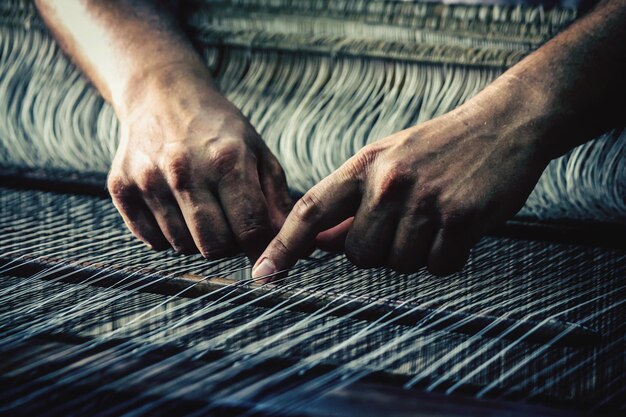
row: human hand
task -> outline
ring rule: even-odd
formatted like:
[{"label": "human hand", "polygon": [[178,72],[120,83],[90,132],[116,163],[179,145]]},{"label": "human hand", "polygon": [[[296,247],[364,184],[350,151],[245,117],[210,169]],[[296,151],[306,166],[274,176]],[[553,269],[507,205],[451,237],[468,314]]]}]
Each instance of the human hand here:
[{"label": "human hand", "polygon": [[529,107],[542,110],[537,101],[520,102],[507,82],[501,82],[499,87],[491,87],[463,106],[443,116],[400,132],[365,147],[336,171],[311,189],[297,202],[281,230],[258,260],[253,271],[253,277],[262,277],[288,268],[305,255],[315,240],[323,248],[342,248],[350,261],[362,268],[387,266],[401,272],[413,272],[425,265],[434,274],[448,274],[461,269],[467,260],[471,248],[489,229],[514,215],[522,206],[550,159],[539,145],[544,131],[541,115],[529,112]]},{"label": "human hand", "polygon": [[155,249],[163,249],[169,246],[182,253],[200,252],[206,258],[212,259],[230,255],[240,249],[254,262],[281,226],[291,206],[285,176],[279,163],[248,121],[231,103],[216,91],[204,73],[173,66],[151,76],[135,88],[126,106],[119,113],[121,124],[121,140],[113,162],[108,180],[108,188],[114,203],[130,230],[140,239]]}]

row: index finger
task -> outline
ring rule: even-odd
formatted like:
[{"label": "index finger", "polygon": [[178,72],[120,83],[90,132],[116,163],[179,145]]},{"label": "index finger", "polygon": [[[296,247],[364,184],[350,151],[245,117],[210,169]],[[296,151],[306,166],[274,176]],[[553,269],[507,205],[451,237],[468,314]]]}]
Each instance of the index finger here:
[{"label": "index finger", "polygon": [[298,260],[315,241],[317,234],[341,222],[355,213],[360,203],[361,190],[358,181],[351,176],[347,175],[340,169],[327,177],[307,192],[295,205],[278,234],[270,243],[259,258],[252,271],[252,277],[257,278],[270,275],[289,268],[295,264]]}]

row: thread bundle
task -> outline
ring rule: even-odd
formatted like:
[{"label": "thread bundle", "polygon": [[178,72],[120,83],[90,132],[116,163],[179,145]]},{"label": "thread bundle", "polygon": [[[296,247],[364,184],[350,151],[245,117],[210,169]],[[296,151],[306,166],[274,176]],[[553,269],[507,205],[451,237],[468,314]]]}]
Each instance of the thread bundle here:
[{"label": "thread bundle", "polygon": [[[519,6],[484,6],[366,0],[322,1],[188,1],[186,24],[225,95],[243,110],[284,166],[291,187],[303,192],[327,175],[366,144],[449,111],[468,100],[502,72],[571,22],[577,14],[573,9]],[[106,104],[64,55],[42,25],[30,1],[15,0],[0,6],[0,142],[0,165],[9,166],[106,172],[117,146],[119,127],[112,108]],[[620,131],[610,132],[551,162],[519,215],[543,219],[566,218],[626,222],[626,134]]]}]

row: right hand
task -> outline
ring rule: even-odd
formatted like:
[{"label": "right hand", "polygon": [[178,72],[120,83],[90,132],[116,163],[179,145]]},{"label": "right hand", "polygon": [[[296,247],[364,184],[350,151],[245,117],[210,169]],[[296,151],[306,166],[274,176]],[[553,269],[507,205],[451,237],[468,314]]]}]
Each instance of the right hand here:
[{"label": "right hand", "polygon": [[246,118],[225,98],[215,90],[208,75],[182,67],[169,67],[156,75],[152,75],[134,87],[126,106],[117,109],[121,124],[121,138],[108,179],[108,188],[114,202],[129,229],[140,239],[154,249],[164,249],[169,246],[182,253],[200,252],[205,258],[213,259],[231,255],[241,249],[254,262],[282,225],[291,207],[285,175],[279,163]]}]

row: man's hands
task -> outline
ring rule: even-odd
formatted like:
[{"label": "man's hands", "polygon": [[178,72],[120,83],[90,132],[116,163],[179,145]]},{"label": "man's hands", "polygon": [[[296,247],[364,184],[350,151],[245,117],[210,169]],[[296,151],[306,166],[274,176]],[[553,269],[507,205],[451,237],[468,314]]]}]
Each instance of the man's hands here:
[{"label": "man's hands", "polygon": [[291,206],[284,173],[278,162],[253,128],[239,111],[213,88],[211,81],[201,72],[194,72],[186,65],[180,66],[172,65],[151,74],[134,86],[122,111],[118,112],[122,127],[122,136],[109,176],[108,187],[114,202],[132,233],[152,247],[160,249],[170,246],[182,253],[200,252],[204,257],[212,259],[229,255],[241,248],[254,262],[279,229]]},{"label": "man's hands", "polygon": [[106,100],[112,104],[121,123],[122,137],[109,175],[108,186],[114,202],[130,229],[147,244],[156,248],[172,247],[181,252],[200,252],[207,258],[223,257],[241,248],[254,261],[281,225],[291,205],[282,168],[244,116],[215,89],[210,73],[175,18],[179,2],[141,0],[117,2],[94,0],[36,0],[39,11],[65,51],[92,81]]},{"label": "man's hands", "polygon": [[510,101],[517,81],[500,85],[507,90],[488,89],[471,102],[444,116],[398,133],[365,147],[336,171],[310,190],[295,206],[279,233],[258,261],[252,276],[259,277],[289,268],[310,249],[310,243],[316,239],[319,247],[343,249],[348,258],[359,267],[387,266],[402,272],[413,272],[426,265],[432,273],[447,274],[461,269],[466,261],[471,248],[488,229],[506,220],[520,209],[550,159],[548,155],[540,156],[535,140],[541,137],[540,123],[534,123],[524,104],[515,103],[516,113],[498,111],[499,102]]},{"label": "man's hands", "polygon": [[474,243],[488,230],[514,215],[521,207],[549,161],[600,133],[624,123],[626,27],[626,3],[621,0],[602,0],[591,12],[509,70],[466,104],[443,116],[399,133],[366,147],[335,172],[309,191],[295,206],[280,232],[260,257],[253,270],[253,277],[263,277],[291,267],[317,241],[319,246],[343,250],[352,261],[361,267],[388,266],[408,273],[426,264],[431,272],[443,274],[458,270],[463,266]]},{"label": "man's hands", "polygon": [[[449,114],[397,134],[365,148],[309,192],[297,203],[277,237],[270,243],[254,267],[253,275],[259,277],[290,267],[317,242],[322,247],[342,249],[359,266],[388,265],[402,271],[413,271],[425,263],[434,273],[447,273],[461,268],[473,243],[488,229],[514,214],[522,205],[549,160],[603,131],[624,124],[626,17],[626,3],[621,0],[602,0],[594,10],[509,70],[469,102]],[[155,247],[171,246],[186,253],[198,248],[206,257],[220,257],[240,246],[254,260],[282,222],[290,205],[282,169],[241,113],[213,89],[210,73],[173,16],[177,2],[138,0],[130,2],[108,2],[97,0],[36,0],[38,9],[66,52],[78,64],[115,109],[122,123],[123,136],[109,178],[109,190],[129,226],[140,238]]]}]

